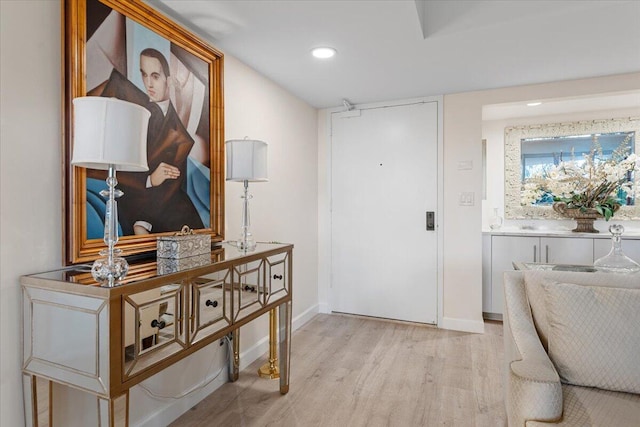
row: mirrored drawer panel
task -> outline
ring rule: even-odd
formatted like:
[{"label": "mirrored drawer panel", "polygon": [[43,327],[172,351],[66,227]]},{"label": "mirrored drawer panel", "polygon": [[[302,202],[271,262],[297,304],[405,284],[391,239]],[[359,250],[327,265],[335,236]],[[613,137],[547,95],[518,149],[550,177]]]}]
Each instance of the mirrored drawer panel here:
[{"label": "mirrored drawer panel", "polygon": [[231,321],[230,315],[231,297],[231,270],[222,270],[199,278],[193,281],[191,287],[191,313],[189,318],[190,332],[190,343],[194,343],[201,340],[214,333],[230,325]]},{"label": "mirrored drawer panel", "polygon": [[266,303],[269,303],[272,299],[279,298],[289,293],[289,289],[290,278],[288,277],[289,267],[288,269],[289,261],[287,253],[273,255],[267,259],[266,266]]},{"label": "mirrored drawer panel", "polygon": [[183,322],[184,284],[170,284],[158,288],[129,295],[123,296],[124,316],[123,326],[125,339],[123,352],[124,362],[123,380],[134,375],[172,355],[177,353],[186,347],[186,333]]},{"label": "mirrored drawer panel", "polygon": [[265,296],[264,278],[265,264],[264,260],[258,260],[239,265],[233,268],[233,322],[252,313],[264,306]]}]

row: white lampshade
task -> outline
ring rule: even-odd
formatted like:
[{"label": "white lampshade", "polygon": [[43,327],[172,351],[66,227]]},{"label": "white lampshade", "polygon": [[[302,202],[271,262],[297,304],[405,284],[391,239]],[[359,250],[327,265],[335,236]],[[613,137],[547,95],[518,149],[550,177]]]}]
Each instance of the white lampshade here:
[{"label": "white lampshade", "polygon": [[268,181],[267,174],[267,143],[262,141],[256,140],[243,139],[241,140],[232,140],[226,141],[226,180],[231,181],[250,181],[254,182],[259,181]]},{"label": "white lampshade", "polygon": [[147,158],[147,132],[150,113],[147,109],[136,104],[114,98],[98,97],[82,97],[73,99],[74,109],[74,131],[72,164],[77,166],[94,169],[109,169],[109,165],[114,165],[116,171],[148,171]]}]

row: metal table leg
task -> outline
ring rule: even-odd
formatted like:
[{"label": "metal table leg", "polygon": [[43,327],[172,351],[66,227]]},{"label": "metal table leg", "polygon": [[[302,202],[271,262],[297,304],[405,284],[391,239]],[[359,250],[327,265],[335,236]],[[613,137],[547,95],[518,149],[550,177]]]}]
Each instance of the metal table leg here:
[{"label": "metal table leg", "polygon": [[278,365],[277,348],[277,314],[275,308],[269,311],[270,330],[269,341],[269,361],[259,368],[258,373],[260,377],[270,379],[276,379],[280,377]]}]

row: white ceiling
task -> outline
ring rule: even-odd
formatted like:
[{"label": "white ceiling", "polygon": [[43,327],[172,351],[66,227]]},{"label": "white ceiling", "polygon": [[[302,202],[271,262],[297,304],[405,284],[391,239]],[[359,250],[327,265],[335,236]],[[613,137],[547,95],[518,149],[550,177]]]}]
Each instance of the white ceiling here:
[{"label": "white ceiling", "polygon": [[[640,1],[518,0],[514,1],[330,0],[146,0],[154,7],[191,30],[219,49],[239,59],[310,104],[319,108],[340,106],[344,98],[354,104],[469,91],[640,71]],[[338,54],[330,60],[320,61],[309,55],[312,47],[327,45],[337,49]]]},{"label": "white ceiling", "polygon": [[632,109],[640,110],[640,90],[614,93],[599,94],[596,96],[586,96],[556,99],[545,99],[540,105],[532,106],[527,105],[528,102],[520,102],[486,105],[482,109],[482,116],[483,120],[496,120],[512,118],[517,118],[541,116],[550,116],[569,113],[590,112],[598,111]]}]

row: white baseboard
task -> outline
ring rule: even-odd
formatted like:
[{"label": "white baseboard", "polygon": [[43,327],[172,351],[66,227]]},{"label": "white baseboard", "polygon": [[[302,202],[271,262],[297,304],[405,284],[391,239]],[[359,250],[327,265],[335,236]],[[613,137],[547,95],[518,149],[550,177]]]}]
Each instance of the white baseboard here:
[{"label": "white baseboard", "polygon": [[[220,375],[204,388],[186,396],[180,399],[168,401],[161,409],[150,416],[134,425],[136,427],[163,427],[174,421],[194,406],[228,381],[228,374],[225,361],[223,368],[225,370]],[[267,334],[248,349],[241,353],[240,358],[240,370],[244,369],[268,351],[269,347],[269,336]],[[318,312],[318,304],[311,307],[304,312],[292,319],[292,330],[295,331],[313,318]],[[139,390],[131,390],[135,393]],[[138,392],[144,393],[143,389]]]},{"label": "white baseboard", "polygon": [[314,305],[308,309],[304,312],[292,319],[292,327],[293,331],[298,329],[309,321],[319,313],[319,305]]},{"label": "white baseboard", "polygon": [[443,329],[453,330],[466,332],[477,333],[484,333],[484,321],[476,321],[472,320],[443,317],[442,320],[442,324],[438,326]]},{"label": "white baseboard", "polygon": [[326,314],[330,314],[331,312],[330,307],[328,303],[322,303],[317,307],[319,308],[318,312],[321,313]]},{"label": "white baseboard", "polygon": [[[208,385],[200,390],[186,396],[180,399],[167,401],[160,410],[138,423],[132,425],[136,427],[165,427],[177,419],[213,392],[223,385],[228,382],[228,373],[225,362],[224,371]],[[145,393],[141,389],[140,393]],[[133,392],[135,388],[131,390]]]}]

